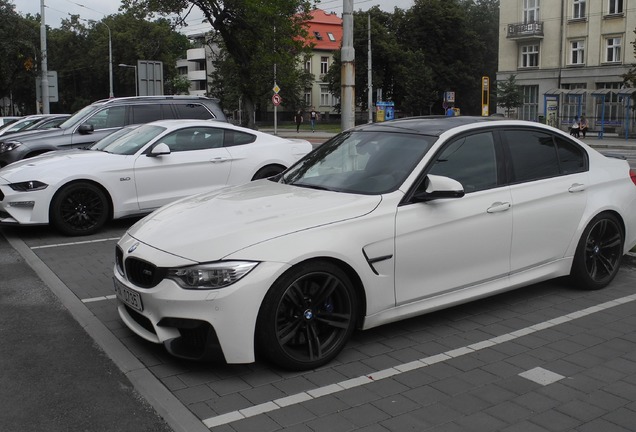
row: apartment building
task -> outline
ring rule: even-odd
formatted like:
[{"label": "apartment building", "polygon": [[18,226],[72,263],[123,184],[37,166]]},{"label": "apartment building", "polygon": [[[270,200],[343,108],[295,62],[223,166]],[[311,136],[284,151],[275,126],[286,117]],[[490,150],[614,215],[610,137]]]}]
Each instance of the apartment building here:
[{"label": "apartment building", "polygon": [[576,116],[586,115],[593,130],[613,131],[634,130],[634,102],[631,96],[636,89],[625,88],[622,77],[635,63],[633,42],[636,38],[636,0],[500,0],[499,69],[496,80],[503,81],[514,75],[523,92],[524,98],[523,104],[515,113],[517,118],[529,120],[545,120],[549,124],[566,129]]}]

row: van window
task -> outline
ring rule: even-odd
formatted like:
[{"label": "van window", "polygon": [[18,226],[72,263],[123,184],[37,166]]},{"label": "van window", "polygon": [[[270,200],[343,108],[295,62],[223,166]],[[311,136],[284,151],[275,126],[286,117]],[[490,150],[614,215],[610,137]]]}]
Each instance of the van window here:
[{"label": "van window", "polygon": [[132,124],[141,124],[163,119],[162,110],[163,105],[159,104],[147,104],[142,105],[132,105]]},{"label": "van window", "polygon": [[185,119],[210,119],[215,117],[207,108],[200,104],[193,104],[176,104],[174,105],[177,112],[178,118]]},{"label": "van window", "polygon": [[109,107],[99,111],[89,118],[85,123],[92,125],[95,130],[110,128],[119,128],[125,125],[126,106],[120,106],[118,107]]}]

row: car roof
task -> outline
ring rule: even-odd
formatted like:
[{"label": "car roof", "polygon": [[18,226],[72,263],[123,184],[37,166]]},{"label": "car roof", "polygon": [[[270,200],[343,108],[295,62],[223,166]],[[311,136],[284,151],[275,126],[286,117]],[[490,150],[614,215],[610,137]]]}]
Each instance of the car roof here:
[{"label": "car roof", "polygon": [[477,123],[497,121],[502,121],[501,118],[493,117],[463,116],[423,116],[421,117],[412,117],[382,122],[368,124],[356,127],[354,130],[361,131],[379,131],[388,132],[392,131],[399,132],[424,134],[434,136],[439,136],[443,133],[454,128],[466,125]]},{"label": "car roof", "polygon": [[156,95],[154,96],[121,97],[117,98],[103,99],[93,102],[92,105],[124,104],[130,104],[142,102],[171,101],[208,101],[219,102],[219,100],[202,96],[182,95],[170,95],[168,96]]}]

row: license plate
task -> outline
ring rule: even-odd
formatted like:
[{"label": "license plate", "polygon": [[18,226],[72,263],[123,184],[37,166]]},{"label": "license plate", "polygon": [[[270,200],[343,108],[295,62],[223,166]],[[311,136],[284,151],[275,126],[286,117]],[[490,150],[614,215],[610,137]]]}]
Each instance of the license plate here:
[{"label": "license plate", "polygon": [[134,309],[138,311],[143,311],[143,306],[140,294],[126,287],[120,283],[117,279],[113,279],[115,292],[118,298],[126,304]]}]

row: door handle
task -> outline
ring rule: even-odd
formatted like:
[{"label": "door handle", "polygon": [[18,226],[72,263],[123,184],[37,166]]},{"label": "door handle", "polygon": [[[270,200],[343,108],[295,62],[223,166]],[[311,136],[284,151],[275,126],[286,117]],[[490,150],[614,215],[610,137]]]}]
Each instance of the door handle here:
[{"label": "door handle", "polygon": [[212,159],[211,158],[210,162],[215,164],[218,163],[222,163],[230,160],[230,158],[224,157],[217,157]]},{"label": "door handle", "polygon": [[581,192],[585,190],[586,188],[587,187],[583,184],[577,183],[573,183],[568,190],[570,193]]},{"label": "door handle", "polygon": [[494,202],[487,210],[488,213],[496,213],[506,211],[510,209],[512,205],[508,202]]}]

